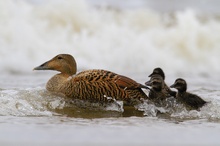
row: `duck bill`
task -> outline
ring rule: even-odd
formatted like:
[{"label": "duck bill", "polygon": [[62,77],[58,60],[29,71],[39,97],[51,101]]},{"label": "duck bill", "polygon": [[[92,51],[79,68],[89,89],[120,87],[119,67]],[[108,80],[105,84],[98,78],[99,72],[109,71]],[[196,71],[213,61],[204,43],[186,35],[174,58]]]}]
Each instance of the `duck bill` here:
[{"label": "duck bill", "polygon": [[145,83],[146,86],[151,86],[151,84],[152,86],[151,81],[148,81],[146,82]]},{"label": "duck bill", "polygon": [[150,77],[154,74],[152,72],[148,77]]},{"label": "duck bill", "polygon": [[175,84],[174,84],[169,87],[171,88],[175,88]]},{"label": "duck bill", "polygon": [[44,63],[43,64],[39,66],[34,68],[33,70],[52,70],[52,68],[47,65],[50,63],[46,62]]}]

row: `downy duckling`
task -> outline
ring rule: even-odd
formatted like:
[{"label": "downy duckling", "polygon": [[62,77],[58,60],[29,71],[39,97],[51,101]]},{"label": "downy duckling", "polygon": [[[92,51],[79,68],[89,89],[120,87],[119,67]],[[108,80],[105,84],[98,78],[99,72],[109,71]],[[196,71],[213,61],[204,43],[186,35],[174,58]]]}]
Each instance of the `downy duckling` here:
[{"label": "downy duckling", "polygon": [[155,105],[159,107],[172,108],[173,102],[175,102],[175,98],[170,96],[167,96],[167,92],[164,92],[164,86],[165,84],[163,78],[160,76],[158,76],[154,78],[151,78],[150,82],[148,82],[147,86],[151,86],[151,88],[148,97],[149,95],[149,98]]},{"label": "downy duckling", "polygon": [[53,70],[61,72],[55,75],[47,82],[46,87],[47,91],[58,93],[70,98],[83,99],[93,101],[106,101],[110,98],[117,100],[129,101],[131,99],[145,99],[149,97],[142,91],[142,88],[147,88],[146,86],[142,85],[131,79],[122,75],[117,74],[110,71],[94,69],[95,70],[88,70],[77,73],[77,65],[75,60],[73,56],[68,54],[59,54],[50,60],[33,69],[36,70]]},{"label": "downy duckling", "polygon": [[177,78],[179,79],[176,79],[174,84],[169,87],[174,88],[175,88],[179,91],[178,92],[176,95],[176,99],[181,102],[185,105],[191,109],[193,109],[197,110],[206,104],[207,102],[203,100],[203,99],[196,95],[185,91],[187,91],[187,84],[185,80],[181,78]]},{"label": "downy duckling", "polygon": [[168,97],[175,96],[176,94],[176,92],[171,90],[166,84],[165,81],[165,75],[162,69],[158,67],[159,68],[155,68],[153,71],[148,77],[152,77],[151,78],[149,81],[145,82],[145,85],[148,85],[151,80],[155,79],[153,78],[158,78],[158,76],[162,78],[164,85],[162,89],[162,92],[167,95],[165,96]]},{"label": "downy duckling", "polygon": [[158,76],[154,78],[150,78],[152,79],[148,82],[146,82],[147,87],[148,86],[152,86],[151,87],[148,97],[149,95],[149,99],[151,99],[155,101],[160,100],[162,100],[166,98],[167,94],[162,91],[164,90],[162,90],[164,87],[164,82],[161,76]]}]

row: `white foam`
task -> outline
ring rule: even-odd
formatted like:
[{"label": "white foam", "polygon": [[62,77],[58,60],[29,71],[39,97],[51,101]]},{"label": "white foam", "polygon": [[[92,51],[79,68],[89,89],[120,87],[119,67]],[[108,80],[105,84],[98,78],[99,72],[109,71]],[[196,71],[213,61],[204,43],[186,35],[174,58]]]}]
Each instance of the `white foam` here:
[{"label": "white foam", "polygon": [[16,116],[51,116],[52,114],[51,112],[47,111],[46,110],[44,101],[41,100],[37,97],[40,97],[40,95],[37,95],[36,92],[37,91],[33,92],[30,90],[2,90],[0,93],[0,99],[1,103],[0,114],[2,116],[7,116],[11,115]]},{"label": "white foam", "polygon": [[1,53],[0,72],[30,72],[36,66],[51,58],[59,53],[71,53],[76,59],[80,69],[102,68],[118,72],[139,72],[144,73],[152,71],[152,69],[159,66],[170,72],[220,72],[219,64],[220,60],[219,56],[220,52],[220,33],[220,21],[216,18],[209,18],[204,22],[200,20],[194,10],[189,10],[174,12],[172,19],[170,14],[163,14],[147,9],[126,9],[118,10],[102,8],[98,9],[88,5],[85,1],[68,1],[46,2],[40,5],[33,4],[25,1],[2,0],[0,3],[0,35]]}]

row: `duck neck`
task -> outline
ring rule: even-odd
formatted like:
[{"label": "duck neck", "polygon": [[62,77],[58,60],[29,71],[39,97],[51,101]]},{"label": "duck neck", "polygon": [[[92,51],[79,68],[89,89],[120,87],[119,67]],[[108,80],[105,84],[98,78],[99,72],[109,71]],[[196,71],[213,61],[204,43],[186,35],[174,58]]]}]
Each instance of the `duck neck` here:
[{"label": "duck neck", "polygon": [[61,74],[57,74],[55,75],[47,82],[46,89],[51,92],[61,92],[63,86],[68,80],[69,82],[69,80],[72,76],[72,75],[64,73],[59,73]]},{"label": "duck neck", "polygon": [[76,74],[76,67],[72,68],[68,68],[63,72],[61,72],[61,75],[66,76],[71,76]]},{"label": "duck neck", "polygon": [[183,96],[183,94],[187,91],[185,90],[178,90],[178,94],[181,96]]},{"label": "duck neck", "polygon": [[182,87],[178,89],[178,92],[182,93],[186,92],[187,88],[186,87]]}]

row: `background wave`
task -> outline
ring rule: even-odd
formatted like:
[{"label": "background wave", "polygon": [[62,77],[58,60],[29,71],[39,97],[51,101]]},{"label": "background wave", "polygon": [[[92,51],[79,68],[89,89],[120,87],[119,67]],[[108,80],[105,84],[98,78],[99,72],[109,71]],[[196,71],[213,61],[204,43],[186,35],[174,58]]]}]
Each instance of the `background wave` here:
[{"label": "background wave", "polygon": [[161,66],[167,73],[176,73],[180,72],[193,73],[205,73],[209,74],[214,72],[219,73],[220,51],[220,32],[220,20],[216,17],[210,17],[202,16],[194,10],[190,9],[164,13],[158,12],[146,7],[137,9],[117,9],[106,7],[95,7],[83,0],[71,1],[49,1],[42,4],[36,4],[29,1],[24,1],[2,0],[0,3],[0,55],[1,60],[0,65],[0,72],[5,73],[27,73],[31,72],[33,68],[59,53],[71,53],[76,59],[80,70],[84,69],[99,68],[106,69],[121,73],[131,72],[150,73],[154,67]]}]

